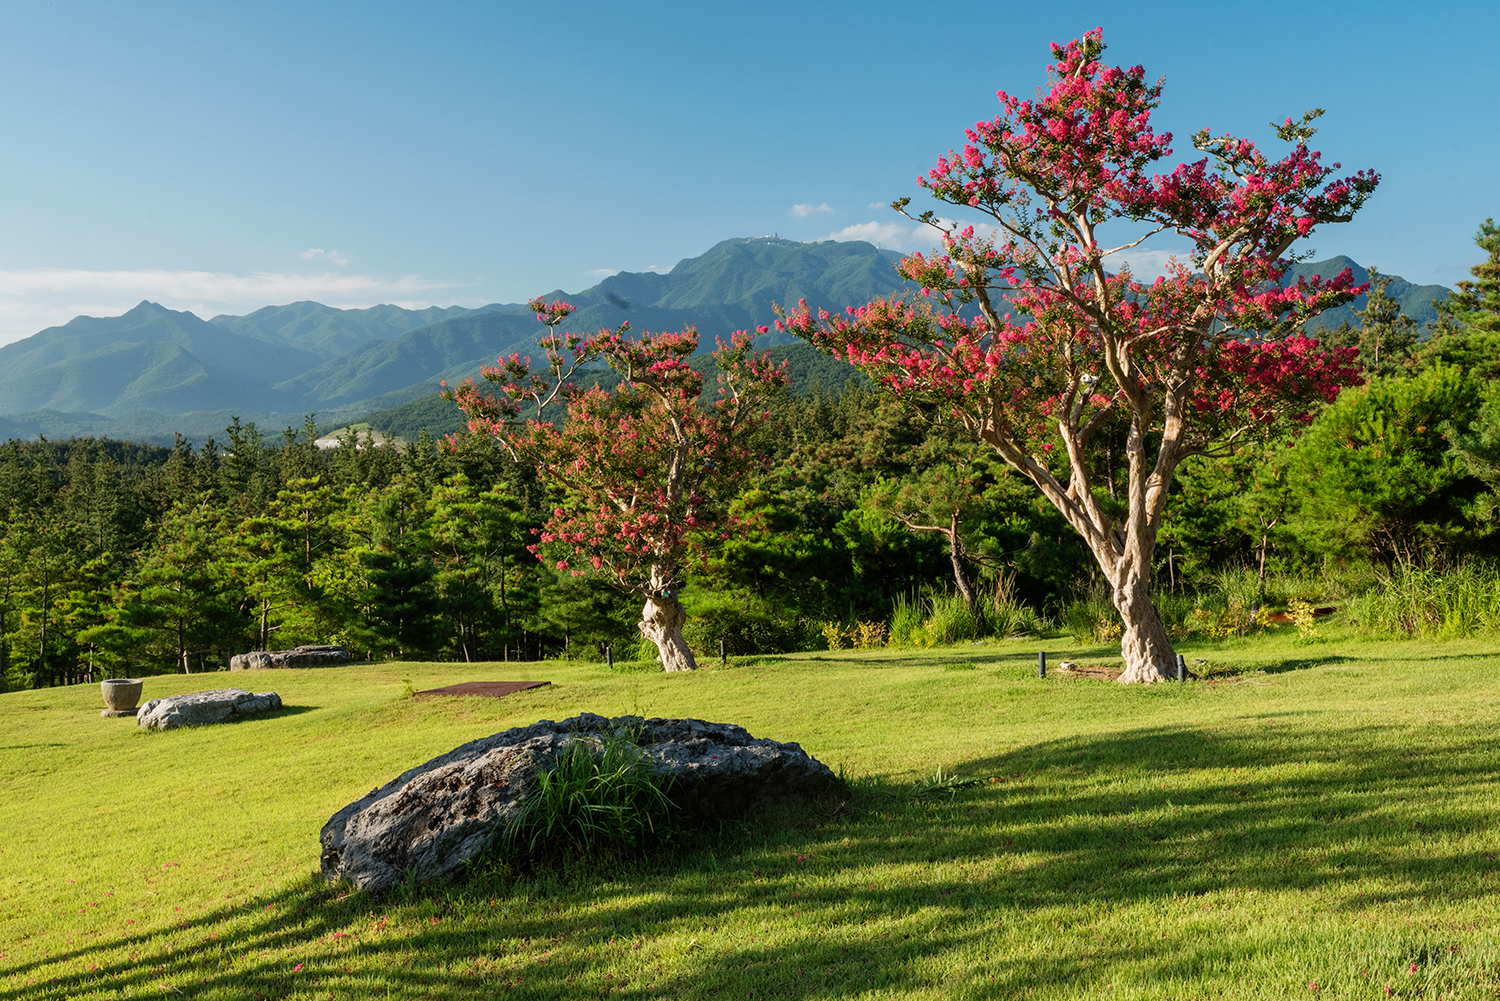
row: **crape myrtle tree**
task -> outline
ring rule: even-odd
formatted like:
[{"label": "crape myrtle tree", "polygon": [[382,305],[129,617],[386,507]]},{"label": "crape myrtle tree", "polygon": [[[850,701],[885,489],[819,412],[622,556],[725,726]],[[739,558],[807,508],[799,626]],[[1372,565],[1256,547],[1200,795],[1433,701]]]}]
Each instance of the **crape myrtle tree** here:
[{"label": "crape myrtle tree", "polygon": [[[1293,245],[1321,224],[1348,220],[1374,190],[1379,176],[1364,171],[1338,180],[1307,145],[1318,110],[1274,128],[1292,151],[1273,161],[1245,139],[1197,133],[1192,144],[1205,156],[1163,174],[1150,172],[1170,151],[1171,135],[1152,131],[1162,84],[1146,82],[1143,69],[1104,66],[1102,29],[1053,48],[1047,88],[1033,101],[1000,94],[1001,114],[968,130],[965,149],[944,156],[919,184],[941,202],[989,216],[984,233],[926,212],[914,217],[942,231],[942,250],[904,258],[898,271],[923,289],[913,301],[877,301],[839,316],[802,307],[782,317],[782,326],[856,365],[918,410],[985,442],[1040,490],[1083,538],[1112,589],[1112,602],[1121,617],[1125,683],[1165,680],[1175,665],[1173,647],[1150,598],[1153,553],[1174,472],[1189,456],[1226,454],[1258,428],[1306,417],[1309,407],[1359,378],[1347,351],[1326,350],[1297,330],[1307,318],[1362,292],[1349,273],[1282,286]],[[1151,285],[1133,280],[1126,253],[1162,232],[1186,239],[1192,247]],[[1122,474],[1108,468],[1101,440],[1114,422],[1125,423]],[[1108,247],[1102,230],[1128,228],[1127,242]],[[1118,474],[1124,486],[1112,497],[1098,486]],[[906,214],[909,198],[892,204]]]},{"label": "crape myrtle tree", "polygon": [[[546,564],[573,576],[595,574],[646,599],[638,629],[656,646],[665,671],[693,670],[697,663],[682,634],[688,616],[678,595],[687,573],[724,534],[726,504],[754,462],[742,439],[766,415],[765,400],[787,383],[787,372],[751,350],[751,334],[738,332],[714,354],[719,370],[717,400],[702,400],[704,376],[686,363],[699,343],[696,331],[629,336],[629,324],[588,337],[555,332],[574,308],[561,300],[547,303],[537,299],[529,304],[551,331],[539,343],[546,353],[547,371],[533,371],[531,360],[515,354],[481,370],[485,380],[500,387],[498,394],[484,391],[470,379],[449,393],[468,416],[470,432],[492,435],[567,498],[548,518],[532,551]],[[613,391],[580,385],[580,368],[599,359],[622,377]],[[561,425],[549,421],[549,407],[557,401],[567,406]]]}]

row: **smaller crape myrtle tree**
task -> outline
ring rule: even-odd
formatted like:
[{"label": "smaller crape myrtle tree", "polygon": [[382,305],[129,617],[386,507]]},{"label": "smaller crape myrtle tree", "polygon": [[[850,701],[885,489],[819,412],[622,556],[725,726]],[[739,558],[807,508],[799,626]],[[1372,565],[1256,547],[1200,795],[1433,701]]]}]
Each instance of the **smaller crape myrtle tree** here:
[{"label": "smaller crape myrtle tree", "polygon": [[[1347,351],[1326,350],[1297,330],[1308,317],[1361,293],[1348,270],[1331,280],[1302,280],[1283,288],[1290,248],[1321,224],[1348,220],[1374,190],[1379,176],[1364,171],[1338,180],[1307,145],[1316,111],[1275,128],[1292,151],[1273,162],[1246,140],[1200,132],[1192,140],[1205,157],[1160,175],[1148,171],[1169,153],[1170,134],[1155,134],[1150,122],[1162,85],[1146,83],[1143,70],[1105,67],[1101,29],[1053,49],[1048,88],[1034,102],[1000,93],[1001,115],[971,128],[963,152],[949,152],[919,184],[940,201],[990,217],[988,235],[924,212],[914,218],[943,231],[942,252],[907,256],[898,271],[923,289],[917,301],[877,301],[840,317],[802,307],[781,319],[782,326],[854,364],[922,413],[986,443],[1033,484],[1083,538],[1109,584],[1122,624],[1123,682],[1165,681],[1175,666],[1173,647],[1150,598],[1154,549],[1174,472],[1189,456],[1226,454],[1256,431],[1287,420],[1307,420],[1309,407],[1359,379]],[[1150,285],[1135,281],[1122,256],[1164,231],[1188,240],[1192,249]],[[1124,425],[1123,471],[1114,470],[1105,442]],[[1122,218],[1131,235],[1109,248],[1103,230]],[[905,214],[909,198],[892,204]]]},{"label": "smaller crape myrtle tree", "polygon": [[[481,370],[485,380],[499,387],[499,393],[486,392],[469,379],[449,393],[468,416],[470,432],[494,435],[516,459],[534,465],[541,479],[560,489],[567,500],[552,511],[531,551],[548,566],[577,577],[592,573],[645,598],[639,631],[656,645],[664,671],[695,670],[697,666],[682,633],[688,615],[678,595],[687,574],[725,534],[727,504],[755,462],[742,443],[748,430],[766,418],[765,401],[787,383],[787,372],[751,349],[752,336],[741,330],[714,353],[719,369],[717,400],[702,399],[704,376],[686,363],[699,343],[696,331],[629,336],[629,324],[588,337],[554,332],[574,308],[564,302],[531,301],[532,310],[554,331],[539,342],[547,356],[546,372],[533,372],[531,360],[515,354]],[[613,391],[579,385],[579,369],[591,360],[602,360],[623,378]],[[559,426],[548,419],[550,405],[560,400],[567,412]]]}]

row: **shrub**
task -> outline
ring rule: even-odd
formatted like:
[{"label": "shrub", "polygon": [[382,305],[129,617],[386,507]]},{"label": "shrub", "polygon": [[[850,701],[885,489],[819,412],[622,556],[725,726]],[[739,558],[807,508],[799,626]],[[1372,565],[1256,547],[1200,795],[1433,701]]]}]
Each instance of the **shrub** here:
[{"label": "shrub", "polygon": [[854,647],[860,649],[865,649],[881,647],[885,645],[886,637],[886,627],[884,623],[872,621],[860,621],[850,632],[850,637]]},{"label": "shrub", "polygon": [[832,621],[825,621],[822,626],[820,634],[825,642],[828,650],[832,651],[843,650],[849,637],[845,630],[839,623]]},{"label": "shrub", "polygon": [[815,636],[811,624],[779,616],[748,594],[715,594],[710,598],[690,601],[688,621],[684,629],[684,636],[692,648],[717,654],[719,640],[724,639],[726,653],[738,655],[761,653],[786,653],[813,646]]}]

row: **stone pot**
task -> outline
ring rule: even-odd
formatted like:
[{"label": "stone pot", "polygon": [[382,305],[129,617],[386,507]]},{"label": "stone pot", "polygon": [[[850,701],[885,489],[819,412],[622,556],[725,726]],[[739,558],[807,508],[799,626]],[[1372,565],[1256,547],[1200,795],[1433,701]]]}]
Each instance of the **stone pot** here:
[{"label": "stone pot", "polygon": [[140,679],[109,679],[101,682],[101,688],[104,701],[109,710],[119,712],[134,710],[138,705],[144,682]]}]

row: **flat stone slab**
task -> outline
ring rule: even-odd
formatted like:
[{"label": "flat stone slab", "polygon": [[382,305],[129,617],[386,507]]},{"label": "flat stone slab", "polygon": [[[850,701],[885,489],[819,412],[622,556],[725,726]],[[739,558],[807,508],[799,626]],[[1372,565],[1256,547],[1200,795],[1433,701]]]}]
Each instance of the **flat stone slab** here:
[{"label": "flat stone slab", "polygon": [[510,830],[539,774],[576,742],[623,738],[635,745],[640,755],[667,784],[667,792],[680,822],[712,829],[720,820],[754,813],[769,807],[817,800],[840,788],[832,771],[795,744],[754,737],[739,726],[699,720],[602,716],[586,713],[561,722],[546,720],[472,741],[405,772],[336,812],[320,834],[322,872],[330,881],[344,880],[377,894],[408,879],[431,880],[455,873]]},{"label": "flat stone slab", "polygon": [[138,709],[137,724],[143,729],[165,730],[186,726],[201,726],[233,721],[247,716],[281,707],[283,701],[275,692],[251,693],[242,689],[231,688],[198,692],[149,700]]},{"label": "flat stone slab", "polygon": [[550,685],[550,681],[513,681],[511,682],[466,682],[429,690],[424,690],[413,693],[417,696],[477,696],[498,698],[520,691]]},{"label": "flat stone slab", "polygon": [[100,716],[104,718],[124,717],[128,716],[132,717],[137,715],[139,711],[139,707],[135,708],[118,710],[110,709],[105,709],[101,711]]}]

